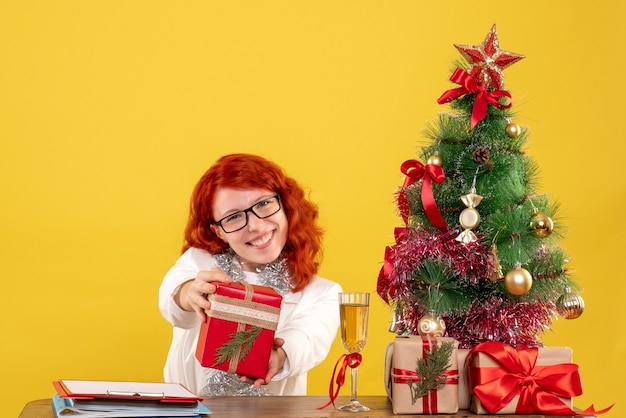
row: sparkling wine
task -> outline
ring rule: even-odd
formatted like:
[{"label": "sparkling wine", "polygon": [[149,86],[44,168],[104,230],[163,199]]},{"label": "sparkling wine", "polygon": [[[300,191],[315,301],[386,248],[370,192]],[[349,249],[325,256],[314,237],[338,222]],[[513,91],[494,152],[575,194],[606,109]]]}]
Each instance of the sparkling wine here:
[{"label": "sparkling wine", "polygon": [[368,305],[364,304],[359,304],[349,303],[347,304],[340,304],[341,335],[344,346],[350,353],[359,352],[364,348],[367,337]]}]

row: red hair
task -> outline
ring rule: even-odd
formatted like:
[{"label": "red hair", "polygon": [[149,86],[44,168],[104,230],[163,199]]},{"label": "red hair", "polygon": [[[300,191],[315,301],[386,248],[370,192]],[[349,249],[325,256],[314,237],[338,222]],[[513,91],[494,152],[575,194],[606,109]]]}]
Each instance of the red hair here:
[{"label": "red hair", "polygon": [[212,211],[216,190],[221,187],[240,189],[265,189],[278,194],[288,221],[287,241],[282,253],[287,257],[295,292],[303,289],[317,272],[322,253],[321,247],[323,231],[317,224],[318,212],[317,206],[305,198],[304,190],[295,180],[287,176],[278,165],[259,156],[248,154],[230,154],[222,157],[204,174],[195,187],[191,197],[189,218],[185,231],[185,241],[183,252],[192,247],[201,248],[213,254],[224,253],[229,246],[213,232],[209,225],[214,222]]}]

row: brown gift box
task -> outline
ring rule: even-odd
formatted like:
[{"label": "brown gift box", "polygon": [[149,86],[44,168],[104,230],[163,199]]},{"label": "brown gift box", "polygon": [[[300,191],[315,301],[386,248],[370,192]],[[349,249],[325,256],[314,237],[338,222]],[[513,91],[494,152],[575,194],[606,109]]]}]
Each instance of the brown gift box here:
[{"label": "brown gift box", "polygon": [[470,410],[470,405],[471,391],[469,385],[469,377],[467,373],[467,367],[466,360],[468,355],[470,351],[469,349],[458,349],[458,354],[457,358],[458,360],[459,380],[458,384],[459,392],[459,409],[466,410]]},{"label": "brown gift box", "polygon": [[[572,363],[573,350],[569,347],[544,347],[538,349],[538,354],[535,366],[547,366],[561,364]],[[470,378],[470,389],[473,390],[477,382],[472,381],[471,367],[481,368],[500,367],[498,363],[489,356],[481,352],[477,352],[472,354],[468,362],[469,368],[466,372]],[[470,410],[477,414],[489,414],[490,412],[486,410],[477,397],[472,394],[471,397]],[[496,412],[502,414],[515,414],[519,397],[518,394],[503,408]],[[567,407],[572,408],[572,398],[567,398],[559,397]]]},{"label": "brown gift box", "polygon": [[[385,384],[388,396],[391,400],[393,413],[399,414],[455,413],[459,410],[458,375],[458,362],[457,358],[458,342],[452,338],[411,336],[398,336],[393,343],[388,346],[385,365],[386,369],[385,376]],[[409,381],[418,379],[415,372],[418,359],[423,358],[425,348],[434,344],[440,345],[445,341],[453,342],[454,346],[449,362],[448,374],[450,374],[446,383],[441,389],[431,391],[425,396],[419,398],[413,403]]]}]

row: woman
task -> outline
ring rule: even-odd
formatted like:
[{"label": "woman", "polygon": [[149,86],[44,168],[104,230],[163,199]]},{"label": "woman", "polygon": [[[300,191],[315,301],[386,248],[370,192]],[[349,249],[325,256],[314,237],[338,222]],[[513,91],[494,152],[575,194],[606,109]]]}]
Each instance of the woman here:
[{"label": "woman", "polygon": [[[307,372],[325,358],[336,335],[339,323],[338,302],[339,284],[316,276],[321,249],[322,231],[317,224],[318,208],[305,198],[303,189],[277,165],[258,156],[246,154],[233,154],[222,157],[201,178],[193,192],[182,255],[165,276],[159,292],[159,307],[163,316],[173,325],[173,338],[164,371],[165,381],[181,383],[200,396],[247,395],[306,395]],[[248,377],[231,375],[218,370],[202,367],[195,357],[199,329],[211,305],[206,296],[215,292],[215,283],[228,283],[244,279],[251,284],[270,286],[284,297],[266,378],[254,380]]]}]

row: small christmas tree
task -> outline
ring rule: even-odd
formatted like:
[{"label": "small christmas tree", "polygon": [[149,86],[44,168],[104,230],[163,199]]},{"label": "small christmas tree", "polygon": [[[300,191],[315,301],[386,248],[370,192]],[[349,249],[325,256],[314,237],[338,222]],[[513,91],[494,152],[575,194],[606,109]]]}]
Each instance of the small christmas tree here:
[{"label": "small christmas tree", "polygon": [[397,194],[398,209],[406,226],[395,230],[395,244],[386,248],[385,262],[378,279],[378,293],[393,309],[394,319],[390,330],[398,333],[447,335],[459,341],[461,347],[468,348],[485,341],[500,341],[516,347],[541,347],[541,336],[558,313],[569,320],[578,317],[583,311],[583,301],[578,294],[579,289],[567,269],[567,255],[557,244],[562,235],[560,224],[552,222],[557,217],[558,205],[536,191],[537,166],[523,149],[529,137],[528,130],[512,122],[512,95],[503,88],[503,69],[525,57],[500,49],[495,24],[481,45],[455,45],[467,62],[458,64],[450,80],[459,85],[444,93],[437,101],[441,104],[449,103],[453,113],[443,113],[424,130],[430,144],[422,147],[418,160],[405,161],[400,168],[407,178]]}]

